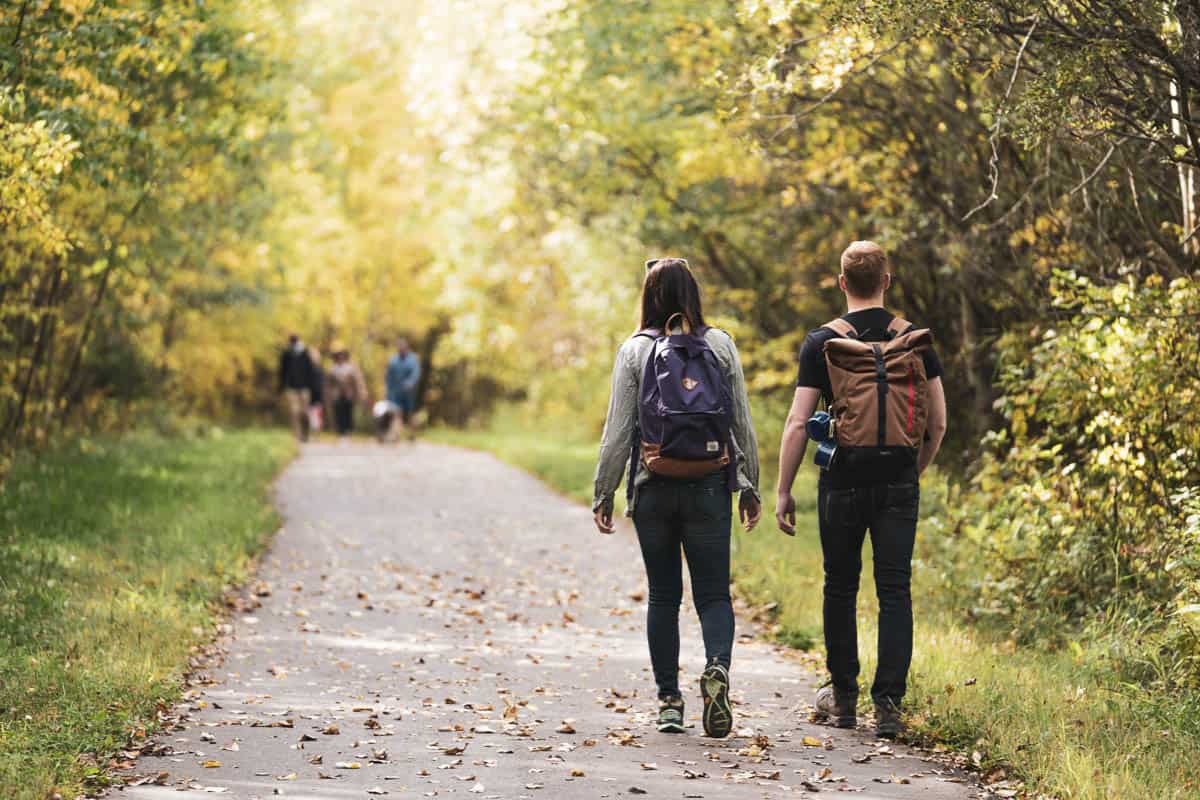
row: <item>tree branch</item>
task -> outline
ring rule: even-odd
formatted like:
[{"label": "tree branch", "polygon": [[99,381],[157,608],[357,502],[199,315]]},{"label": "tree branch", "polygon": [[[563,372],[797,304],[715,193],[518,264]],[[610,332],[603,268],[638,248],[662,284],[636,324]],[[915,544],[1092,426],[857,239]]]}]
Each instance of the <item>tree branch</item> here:
[{"label": "tree branch", "polygon": [[987,197],[980,203],[974,207],[962,218],[963,223],[967,221],[978,212],[986,208],[999,197],[996,192],[998,187],[999,177],[999,155],[997,143],[1004,117],[1004,110],[1007,106],[1020,70],[1021,62],[1027,47],[1039,23],[1040,17],[1035,16],[1021,44],[1016,56],[1012,73],[1010,78],[989,137],[989,144],[991,151],[991,156],[989,160],[989,169],[991,181],[991,187]]}]

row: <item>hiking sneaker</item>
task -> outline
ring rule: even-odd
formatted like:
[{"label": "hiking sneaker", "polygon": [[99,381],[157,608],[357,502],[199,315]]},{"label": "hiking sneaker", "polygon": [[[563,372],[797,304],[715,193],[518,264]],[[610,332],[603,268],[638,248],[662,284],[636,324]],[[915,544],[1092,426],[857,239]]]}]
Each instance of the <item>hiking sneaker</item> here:
[{"label": "hiking sneaker", "polygon": [[894,703],[886,702],[882,704],[876,704],[875,709],[877,735],[881,738],[894,739],[903,731],[903,724],[899,708]]},{"label": "hiking sneaker", "polygon": [[717,663],[713,663],[706,668],[700,677],[700,684],[703,703],[702,723],[706,735],[715,738],[724,738],[731,732],[733,721],[733,714],[729,697],[730,680],[727,668]]},{"label": "hiking sneaker", "polygon": [[684,733],[684,701],[679,695],[661,700],[658,714],[657,731],[665,733]]},{"label": "hiking sneaker", "polygon": [[852,729],[857,725],[856,713],[857,697],[836,691],[833,686],[825,686],[818,690],[816,697],[814,717],[819,720],[824,720],[829,722],[837,728]]}]

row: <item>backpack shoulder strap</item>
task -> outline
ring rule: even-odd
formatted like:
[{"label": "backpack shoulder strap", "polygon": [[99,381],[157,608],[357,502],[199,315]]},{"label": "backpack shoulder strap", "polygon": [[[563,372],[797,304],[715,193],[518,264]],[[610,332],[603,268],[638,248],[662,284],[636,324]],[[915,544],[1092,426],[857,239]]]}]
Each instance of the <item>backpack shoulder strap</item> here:
[{"label": "backpack shoulder strap", "polygon": [[890,339],[902,335],[914,329],[916,326],[899,316],[895,316],[888,326],[887,330]]},{"label": "backpack shoulder strap", "polygon": [[662,332],[658,329],[650,328],[639,330],[634,333],[631,338],[637,338],[642,337],[649,338],[653,340],[656,340],[662,336]]},{"label": "backpack shoulder strap", "polygon": [[843,318],[836,318],[820,326],[831,330],[840,336],[845,337],[857,337],[858,333],[855,327]]}]

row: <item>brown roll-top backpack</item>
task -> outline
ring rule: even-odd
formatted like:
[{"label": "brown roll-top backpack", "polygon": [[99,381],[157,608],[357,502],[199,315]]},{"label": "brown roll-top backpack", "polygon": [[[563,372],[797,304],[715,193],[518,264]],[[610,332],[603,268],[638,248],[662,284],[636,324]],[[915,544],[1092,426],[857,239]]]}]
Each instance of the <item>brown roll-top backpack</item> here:
[{"label": "brown roll-top backpack", "polygon": [[826,341],[824,349],[832,392],[831,414],[835,421],[834,431],[838,447],[831,469],[859,473],[866,480],[888,480],[902,469],[914,465],[924,437],[928,412],[928,389],[923,354],[933,343],[930,329],[918,328],[898,316],[889,325],[883,341],[865,341],[848,321],[838,318],[824,325],[839,335]]}]

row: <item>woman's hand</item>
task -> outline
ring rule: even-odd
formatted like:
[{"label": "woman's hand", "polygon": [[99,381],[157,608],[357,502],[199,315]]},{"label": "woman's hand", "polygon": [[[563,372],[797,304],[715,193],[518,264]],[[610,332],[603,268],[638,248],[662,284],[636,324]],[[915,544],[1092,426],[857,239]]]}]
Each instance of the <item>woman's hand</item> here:
[{"label": "woman's hand", "polygon": [[594,520],[599,532],[603,534],[611,534],[615,531],[615,527],[613,523],[613,512],[611,507],[606,508],[602,506],[594,512]]},{"label": "woman's hand", "polygon": [[739,513],[740,519],[744,528],[747,532],[752,531],[757,524],[761,517],[761,504],[752,493],[747,491],[741,493],[739,504]]}]

